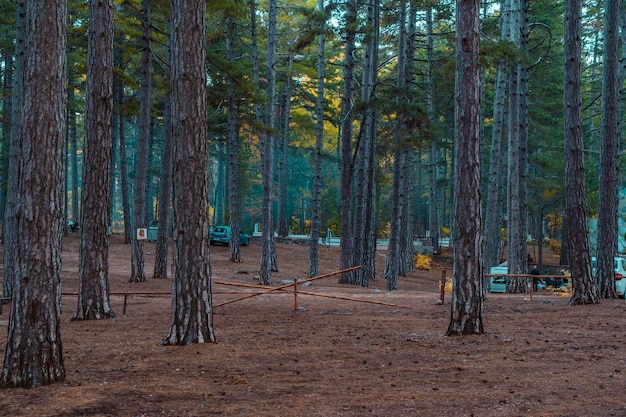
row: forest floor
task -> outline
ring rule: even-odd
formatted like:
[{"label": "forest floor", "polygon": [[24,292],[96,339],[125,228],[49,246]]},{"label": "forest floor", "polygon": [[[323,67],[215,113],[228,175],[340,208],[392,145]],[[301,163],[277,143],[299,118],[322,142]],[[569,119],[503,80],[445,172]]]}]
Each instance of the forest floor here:
[{"label": "forest floor", "polygon": [[[484,304],[485,335],[446,338],[451,313],[449,293],[441,306],[438,282],[445,267],[451,276],[451,258],[441,257],[431,271],[418,271],[400,279],[398,291],[388,292],[382,279],[374,280],[367,289],[338,284],[337,275],[316,281],[299,290],[297,310],[293,292],[276,291],[230,304],[220,304],[259,290],[230,286],[223,283],[255,284],[259,268],[259,242],[242,248],[243,263],[230,263],[227,247],[211,247],[215,331],[218,343],[168,347],[161,344],[169,329],[171,305],[169,295],[130,295],[124,312],[124,292],[169,293],[170,279],[151,279],[154,256],[154,243],[145,244],[146,283],[130,284],[130,248],[117,236],[111,237],[109,270],[111,302],[117,318],[111,320],[75,322],[70,320],[77,301],[78,234],[64,240],[62,334],[66,381],[33,389],[0,389],[0,416],[482,416],[626,416],[626,300],[603,300],[599,305],[567,307],[568,297],[541,291],[532,298],[523,294],[489,294]],[[306,278],[308,267],[308,246],[293,244],[277,244],[279,272],[273,276],[274,286],[296,277]],[[320,275],[338,270],[338,248],[320,247]],[[9,306],[5,305],[0,320],[0,357],[4,357]],[[384,268],[384,252],[377,259],[378,268]],[[336,298],[306,295],[304,291]]]}]

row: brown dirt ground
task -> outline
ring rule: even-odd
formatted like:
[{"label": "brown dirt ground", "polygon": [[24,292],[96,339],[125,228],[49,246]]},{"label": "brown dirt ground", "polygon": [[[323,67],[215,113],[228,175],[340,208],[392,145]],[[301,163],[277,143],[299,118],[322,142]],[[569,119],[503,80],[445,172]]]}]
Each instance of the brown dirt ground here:
[{"label": "brown dirt ground", "polygon": [[[167,295],[129,297],[125,316],[123,312],[124,296],[110,296],[117,319],[82,322],[69,321],[77,299],[74,295],[63,295],[62,327],[66,382],[33,389],[5,389],[0,391],[0,416],[477,416],[626,416],[626,324],[624,300],[603,300],[599,305],[567,307],[567,297],[541,292],[530,300],[528,295],[490,295],[484,303],[485,335],[465,337],[445,337],[450,317],[449,294],[444,305],[437,305],[441,267],[452,268],[446,262],[437,264],[431,271],[419,271],[399,280],[399,291],[386,292],[383,279],[374,281],[368,289],[339,285],[336,276],[317,281],[302,291],[398,305],[390,306],[300,294],[296,313],[293,293],[275,292],[215,308],[214,323],[218,343],[180,347],[160,345],[170,324],[170,301]],[[169,292],[170,280],[154,278],[139,284],[127,284],[130,267],[129,247],[114,235],[110,249],[111,292]],[[259,243],[242,248],[244,263],[229,263],[227,247],[210,247],[214,280],[252,284],[259,268]],[[308,246],[278,244],[279,273],[273,275],[277,286],[283,279],[304,278],[308,267]],[[63,291],[71,294],[77,291],[78,236],[69,236],[64,242]],[[214,284],[214,305],[255,290]],[[338,249],[322,247],[320,273],[337,271]],[[5,306],[0,321],[0,357],[4,357],[9,306]],[[146,271],[151,277],[155,244],[146,244]],[[380,269],[384,264],[383,253],[377,260]]]}]

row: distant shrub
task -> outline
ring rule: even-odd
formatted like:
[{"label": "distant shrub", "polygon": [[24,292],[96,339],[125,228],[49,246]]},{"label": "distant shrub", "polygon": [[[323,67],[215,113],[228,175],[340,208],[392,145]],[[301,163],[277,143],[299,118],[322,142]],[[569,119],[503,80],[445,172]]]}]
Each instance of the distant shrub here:
[{"label": "distant shrub", "polygon": [[420,254],[416,254],[413,259],[415,267],[419,270],[424,270],[428,271],[432,269],[433,265],[433,261],[431,255]]},{"label": "distant shrub", "polygon": [[382,239],[389,239],[391,234],[391,226],[390,222],[389,222],[385,224],[383,228],[378,231],[378,237]]}]

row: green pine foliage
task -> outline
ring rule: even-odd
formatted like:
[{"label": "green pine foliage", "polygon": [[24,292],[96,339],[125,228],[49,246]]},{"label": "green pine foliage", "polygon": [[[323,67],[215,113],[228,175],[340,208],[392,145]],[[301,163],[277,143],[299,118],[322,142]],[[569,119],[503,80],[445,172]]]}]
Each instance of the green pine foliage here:
[{"label": "green pine foliage", "polygon": [[[426,146],[434,137],[442,150],[441,171],[445,174],[439,185],[445,200],[442,221],[448,224],[454,112],[454,1],[419,2],[434,7],[434,44],[435,120],[429,121],[426,112],[426,47],[424,13],[418,11],[413,81],[403,93],[403,102],[396,103],[396,83],[398,2],[381,1],[379,75],[375,100],[362,103],[360,91],[356,91],[353,106],[355,145],[358,138],[360,115],[369,107],[377,108],[378,167],[377,172],[378,225],[389,223],[393,154],[397,149],[392,138],[396,115],[405,114],[402,146],[417,151],[416,213],[418,230],[424,230],[427,193],[427,169]],[[278,18],[277,91],[281,91],[290,78],[293,85],[289,132],[290,179],[288,212],[301,229],[302,218],[309,218],[310,201],[314,158],[317,57],[317,35],[324,32],[326,57],[322,211],[322,231],[330,226],[337,235],[339,203],[339,133],[344,43],[344,4],[328,1],[322,14],[313,0],[283,3]],[[511,43],[498,41],[500,19],[499,2],[491,1],[483,4],[481,54],[484,71],[484,138],[490,138],[494,83],[498,62],[525,59],[530,65],[529,75],[528,202],[532,216],[545,206],[555,215],[561,214],[564,189],[562,78],[563,0],[532,0],[530,11],[530,48],[527,56],[521,56]],[[209,124],[207,141],[210,153],[208,169],[212,179],[217,179],[220,163],[225,161],[227,126],[226,107],[227,81],[232,78],[236,90],[240,139],[240,176],[242,200],[243,230],[251,230],[260,220],[261,179],[259,137],[268,129],[256,120],[255,105],[265,103],[262,74],[259,87],[254,84],[249,2],[221,0],[207,2],[207,51],[206,64]],[[127,155],[131,177],[139,106],[141,2],[137,0],[116,1],[115,31],[116,77],[124,83],[123,123],[126,127]],[[597,35],[602,26],[603,6],[601,2],[587,3],[584,25],[584,126],[586,145],[586,166],[591,216],[595,214],[599,149],[599,104],[602,45]],[[169,1],[155,0],[152,4],[153,83],[151,160],[150,173],[157,185],[163,134],[163,114],[169,87],[167,60]],[[78,145],[82,148],[88,7],[85,1],[70,0],[68,26],[68,86],[75,94],[68,104],[68,111],[77,116]],[[0,75],[4,81],[12,64],[10,59],[15,40],[15,1],[0,0]],[[256,1],[259,64],[264,74],[267,29],[267,1]],[[2,112],[0,175],[4,185],[10,124],[10,104],[4,99],[0,104]],[[226,20],[235,19],[235,62],[226,60]],[[362,45],[373,32],[365,23],[363,9],[357,24],[357,44]],[[364,48],[357,48],[355,81],[361,80]],[[489,166],[490,140],[483,140],[485,173]],[[210,195],[216,196],[217,180],[211,180]],[[11,96],[11,85],[4,85],[3,97]]]}]

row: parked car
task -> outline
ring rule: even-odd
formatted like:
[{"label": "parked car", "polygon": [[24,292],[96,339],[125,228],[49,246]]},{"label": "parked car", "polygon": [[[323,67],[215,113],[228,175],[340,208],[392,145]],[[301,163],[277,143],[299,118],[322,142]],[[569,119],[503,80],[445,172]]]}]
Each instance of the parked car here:
[{"label": "parked car", "polygon": [[[614,257],[615,288],[617,296],[620,298],[626,298],[626,259],[621,257]],[[592,264],[594,276],[597,269],[597,261],[596,257],[592,257]]]},{"label": "parked car", "polygon": [[[223,244],[228,245],[230,241],[231,237],[231,228],[228,226],[215,226],[211,228],[210,237],[210,245]],[[242,246],[248,246],[250,243],[250,239],[249,235],[242,231],[239,231],[239,244]]]}]

